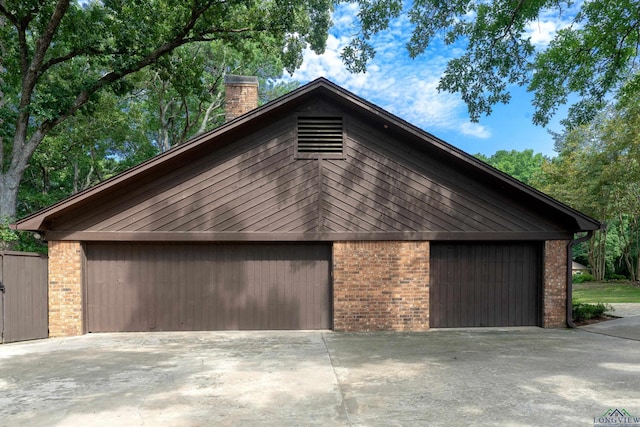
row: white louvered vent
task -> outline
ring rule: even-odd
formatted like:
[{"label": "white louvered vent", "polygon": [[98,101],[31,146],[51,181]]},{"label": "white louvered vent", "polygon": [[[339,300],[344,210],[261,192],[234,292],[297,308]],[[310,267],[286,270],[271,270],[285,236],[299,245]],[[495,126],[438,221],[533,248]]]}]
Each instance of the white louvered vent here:
[{"label": "white louvered vent", "polygon": [[342,117],[315,116],[317,117],[306,116],[298,118],[298,154],[343,154],[343,122]]}]

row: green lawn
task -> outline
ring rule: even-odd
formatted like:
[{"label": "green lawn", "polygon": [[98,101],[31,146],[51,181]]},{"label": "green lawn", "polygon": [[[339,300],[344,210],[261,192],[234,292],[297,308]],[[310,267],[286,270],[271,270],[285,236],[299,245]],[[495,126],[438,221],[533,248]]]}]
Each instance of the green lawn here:
[{"label": "green lawn", "polygon": [[573,284],[573,301],[583,303],[640,303],[640,285],[630,282],[618,281],[612,282],[588,282],[577,284]]}]

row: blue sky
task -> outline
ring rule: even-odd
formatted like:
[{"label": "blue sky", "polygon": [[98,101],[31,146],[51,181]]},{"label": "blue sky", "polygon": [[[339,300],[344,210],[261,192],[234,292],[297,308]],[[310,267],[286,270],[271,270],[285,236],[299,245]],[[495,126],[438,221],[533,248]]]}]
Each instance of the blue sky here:
[{"label": "blue sky", "polygon": [[[411,33],[411,25],[405,15],[391,23],[390,29],[376,36],[373,42],[377,52],[376,56],[369,64],[366,74],[350,74],[339,59],[340,52],[355,31],[356,5],[342,3],[336,8],[326,50],[322,56],[306,51],[302,67],[293,74],[292,78],[304,84],[319,77],[324,77],[352,92],[434,135],[471,154],[479,153],[490,155],[499,150],[519,150],[530,149],[548,156],[554,156],[552,136],[546,130],[560,131],[561,112],[546,129],[532,124],[531,119],[534,110],[531,104],[532,95],[523,88],[515,86],[511,88],[512,100],[508,105],[496,105],[491,116],[481,118],[479,123],[472,123],[469,119],[466,106],[457,94],[437,91],[438,82],[449,58],[456,54],[458,47],[430,46],[425,53],[414,59],[410,58],[405,47]],[[569,25],[569,17],[549,12],[527,29],[532,41],[538,47],[544,47],[559,28]]]}]

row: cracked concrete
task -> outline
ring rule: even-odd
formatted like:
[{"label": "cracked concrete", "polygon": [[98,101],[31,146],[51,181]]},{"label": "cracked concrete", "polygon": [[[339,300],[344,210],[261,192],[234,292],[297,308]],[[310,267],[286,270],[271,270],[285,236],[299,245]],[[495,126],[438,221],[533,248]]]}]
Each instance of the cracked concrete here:
[{"label": "cracked concrete", "polygon": [[640,414],[640,342],[576,330],[547,330],[536,328],[436,330],[424,333],[343,334],[330,332],[222,332],[94,334],[77,337],[0,345],[0,426],[114,426],[305,425],[397,426],[514,425],[556,426],[593,425],[593,418],[612,408],[623,408],[633,415]]}]

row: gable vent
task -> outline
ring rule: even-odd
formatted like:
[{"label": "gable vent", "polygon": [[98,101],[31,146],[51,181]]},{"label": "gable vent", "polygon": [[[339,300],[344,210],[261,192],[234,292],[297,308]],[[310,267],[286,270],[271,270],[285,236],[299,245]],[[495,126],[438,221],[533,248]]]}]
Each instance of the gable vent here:
[{"label": "gable vent", "polygon": [[325,117],[327,116],[313,117],[306,116],[298,118],[298,138],[297,145],[299,154],[343,154],[343,121],[342,117]]}]

